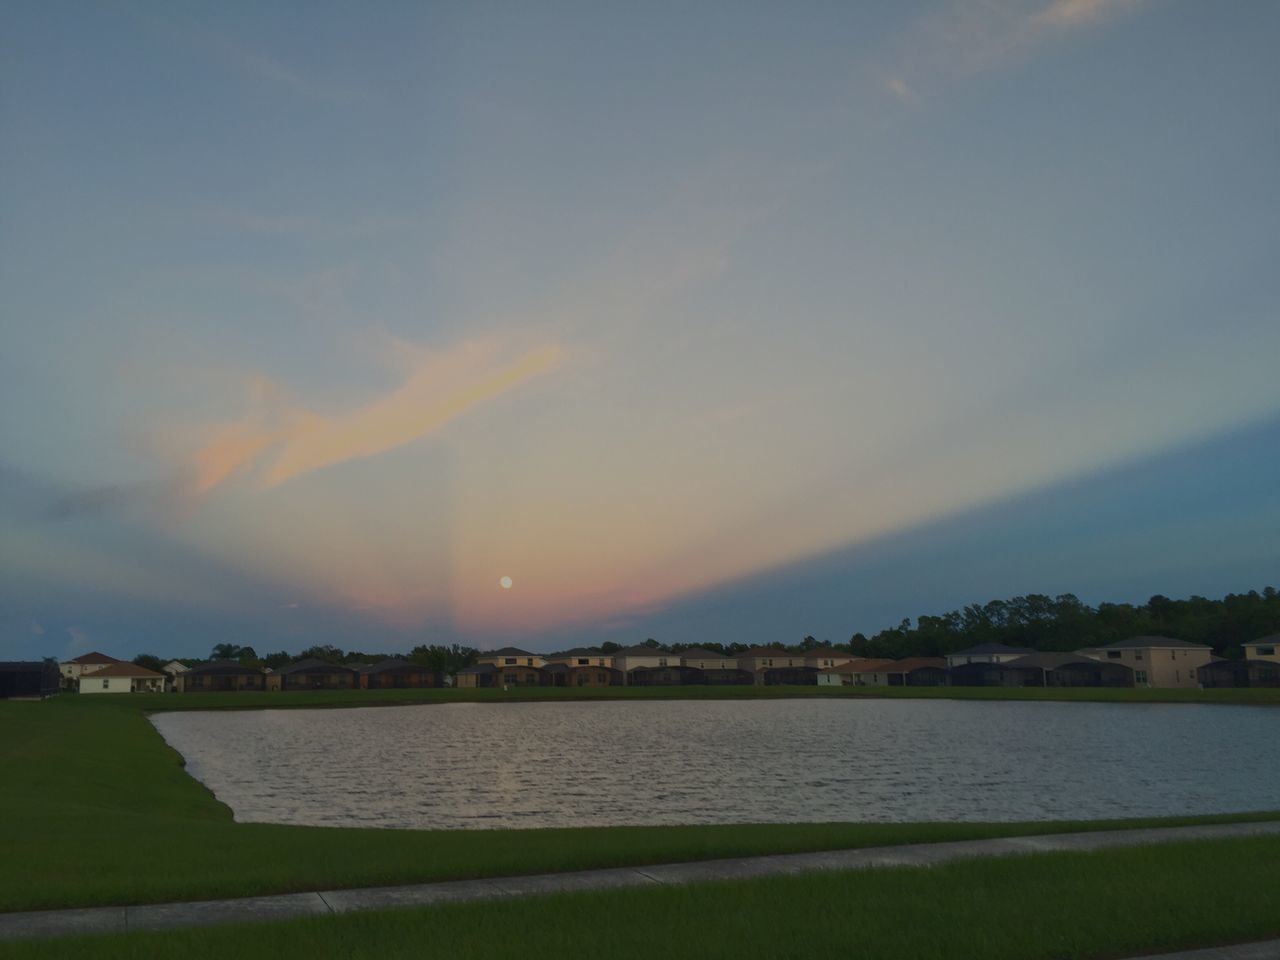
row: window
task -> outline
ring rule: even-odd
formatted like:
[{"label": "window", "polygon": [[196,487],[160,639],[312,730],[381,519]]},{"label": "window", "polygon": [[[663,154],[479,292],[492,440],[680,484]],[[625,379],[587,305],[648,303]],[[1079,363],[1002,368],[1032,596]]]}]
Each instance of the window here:
[{"label": "window", "polygon": [[1134,650],[1134,660],[1140,661],[1144,659],[1143,651],[1139,650]]},{"label": "window", "polygon": [[109,689],[109,679],[102,679],[102,689]]},{"label": "window", "polygon": [[1275,656],[1275,649],[1274,645],[1258,645],[1256,648],[1256,655],[1260,657],[1267,656]]},{"label": "window", "polygon": [[1147,685],[1147,673],[1143,670],[1135,670],[1135,684],[1143,686]]},{"label": "window", "polygon": [[576,662],[578,666],[588,666],[590,663],[589,658],[578,658]]},{"label": "window", "polygon": [[526,659],[526,665],[531,667],[534,666],[532,657]]},{"label": "window", "polygon": [[662,656],[659,660],[659,667],[668,667],[668,659]]},{"label": "window", "polygon": [[504,675],[503,682],[508,685],[516,685],[518,680],[518,675],[513,672]]},{"label": "window", "polygon": [[1177,651],[1173,650],[1170,651],[1171,655],[1171,660],[1176,660],[1177,656]]},{"label": "window", "polygon": [[504,666],[512,666],[517,664],[517,658],[509,657],[504,659]]},{"label": "window", "polygon": [[1107,651],[1107,655],[1108,659],[1120,659],[1123,654],[1119,651]]}]

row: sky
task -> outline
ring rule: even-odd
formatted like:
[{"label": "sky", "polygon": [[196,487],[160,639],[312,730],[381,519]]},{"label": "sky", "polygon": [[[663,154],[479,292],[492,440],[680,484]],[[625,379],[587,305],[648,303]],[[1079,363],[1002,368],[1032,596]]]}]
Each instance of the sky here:
[{"label": "sky", "polygon": [[549,650],[598,641],[765,642],[871,634],[904,618],[1031,591],[1113,601],[1237,592],[1280,583],[1280,68],[1280,6],[1163,0],[869,3],[62,4],[16,0],[0,13],[0,659],[102,652],[200,657],[221,641],[294,652],[317,643],[388,652],[430,642]]}]

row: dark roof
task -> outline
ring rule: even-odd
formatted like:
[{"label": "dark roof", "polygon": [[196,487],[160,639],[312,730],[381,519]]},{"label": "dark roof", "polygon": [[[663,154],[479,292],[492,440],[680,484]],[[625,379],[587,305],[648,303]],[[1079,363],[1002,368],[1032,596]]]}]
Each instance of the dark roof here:
[{"label": "dark roof", "polygon": [[183,676],[187,676],[207,674],[265,674],[262,669],[254,666],[244,665],[235,660],[223,659],[200,664],[190,668]]},{"label": "dark roof", "polygon": [[93,671],[82,674],[82,679],[91,679],[107,677],[128,677],[163,678],[163,674],[127,662],[116,662]]},{"label": "dark roof", "polygon": [[38,672],[53,666],[47,665],[42,661],[0,661],[0,671],[9,672]]},{"label": "dark roof", "polygon": [[677,655],[683,658],[692,659],[729,659],[736,658],[737,654],[727,653],[720,653],[701,648],[696,647],[681,651]]},{"label": "dark roof", "polygon": [[1246,641],[1244,646],[1269,645],[1280,645],[1280,633],[1270,635],[1251,641]]},{"label": "dark roof", "polygon": [[662,649],[641,644],[615,651],[611,655],[616,657],[621,656],[681,656],[685,654],[674,654],[668,651]]},{"label": "dark roof", "polygon": [[550,674],[568,673],[570,669],[569,665],[561,663],[552,663],[540,668]]},{"label": "dark roof", "polygon": [[549,657],[593,657],[612,656],[611,654],[604,654],[599,650],[579,647],[557,653],[545,655]]},{"label": "dark roof", "polygon": [[1030,648],[1018,648],[998,643],[984,643],[949,654],[951,657],[990,654],[1013,654],[1028,655],[1037,652]]},{"label": "dark roof", "polygon": [[276,672],[280,674],[290,674],[306,672],[330,672],[334,671],[354,673],[358,671],[348,666],[328,662],[313,658],[308,658],[278,668]]},{"label": "dark roof", "polygon": [[782,648],[756,646],[733,656],[742,657],[755,658],[769,656],[803,656],[803,654],[798,654],[792,653]]},{"label": "dark roof", "polygon": [[543,656],[519,648],[511,647],[505,647],[500,649],[485,653],[480,654],[481,657],[493,657],[497,656],[508,657],[522,657]]},{"label": "dark roof", "polygon": [[110,664],[122,662],[116,658],[94,651],[72,659],[65,662],[76,664]]},{"label": "dark roof", "polygon": [[1157,648],[1184,648],[1209,649],[1208,645],[1192,643],[1187,641],[1159,636],[1135,636],[1100,647],[1094,647],[1090,649],[1112,649]]},{"label": "dark roof", "polygon": [[390,658],[374,663],[357,665],[356,669],[363,674],[376,674],[395,671],[431,672],[428,667],[398,658]]}]

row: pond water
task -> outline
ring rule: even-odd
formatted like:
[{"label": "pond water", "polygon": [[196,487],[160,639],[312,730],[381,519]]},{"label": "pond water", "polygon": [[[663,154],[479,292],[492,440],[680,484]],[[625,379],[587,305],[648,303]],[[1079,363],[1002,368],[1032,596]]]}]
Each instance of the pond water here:
[{"label": "pond water", "polygon": [[296,824],[441,829],[765,822],[876,821],[995,821],[1109,818],[1280,809],[1280,710],[1231,706],[799,699],[795,700],[510,703],[311,710],[161,713],[152,718],[161,735],[187,759],[187,769],[232,808],[237,820]]}]

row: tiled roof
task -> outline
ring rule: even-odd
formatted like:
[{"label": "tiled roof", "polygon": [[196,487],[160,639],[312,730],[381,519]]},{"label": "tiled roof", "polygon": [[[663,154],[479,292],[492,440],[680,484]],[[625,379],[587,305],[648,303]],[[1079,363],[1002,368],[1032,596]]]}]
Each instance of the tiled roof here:
[{"label": "tiled roof", "polygon": [[71,659],[68,663],[85,665],[92,664],[110,664],[124,662],[96,651]]},{"label": "tiled roof", "polygon": [[162,678],[163,674],[155,672],[131,663],[116,662],[96,670],[82,674],[83,679],[92,679],[112,677]]}]

